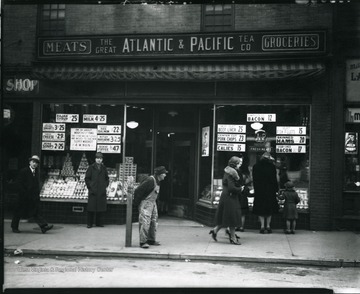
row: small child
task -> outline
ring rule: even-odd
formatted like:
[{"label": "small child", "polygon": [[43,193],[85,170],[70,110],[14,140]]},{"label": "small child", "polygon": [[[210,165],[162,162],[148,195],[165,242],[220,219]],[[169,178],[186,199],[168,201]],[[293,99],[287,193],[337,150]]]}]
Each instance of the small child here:
[{"label": "small child", "polygon": [[298,219],[298,213],[296,207],[296,206],[300,201],[300,199],[297,192],[294,190],[294,186],[292,182],[290,181],[289,181],[285,183],[285,189],[282,194],[281,194],[277,197],[281,200],[285,200],[284,204],[283,213],[283,217],[285,218],[286,222],[286,227],[285,234],[295,234],[296,222],[297,217]]}]

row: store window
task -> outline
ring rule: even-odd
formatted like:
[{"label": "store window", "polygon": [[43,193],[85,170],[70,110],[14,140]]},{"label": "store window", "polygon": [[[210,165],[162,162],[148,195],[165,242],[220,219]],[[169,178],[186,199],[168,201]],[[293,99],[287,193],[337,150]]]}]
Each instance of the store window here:
[{"label": "store window", "polygon": [[234,30],[234,5],[230,4],[212,4],[210,5],[203,5],[203,14],[202,23],[203,31],[215,32],[218,31],[229,31]]},{"label": "store window", "polygon": [[[309,125],[310,107],[298,105],[277,106],[259,105],[255,106],[243,105],[217,105],[215,111],[215,124],[211,131],[214,137],[213,167],[210,204],[214,205],[218,204],[221,193],[223,172],[230,158],[241,153],[244,159],[241,171],[251,176],[253,166],[265,151],[269,152],[274,159],[274,163],[277,169],[277,176],[280,189],[284,185],[282,173],[286,173],[289,180],[293,182],[301,200],[298,207],[302,209],[308,209],[309,167],[309,158],[310,130]],[[201,201],[209,199],[209,195],[201,195]],[[251,204],[253,199],[249,199]]]},{"label": "store window", "polygon": [[39,34],[43,36],[54,36],[65,35],[65,4],[45,4],[40,6],[39,30]]}]

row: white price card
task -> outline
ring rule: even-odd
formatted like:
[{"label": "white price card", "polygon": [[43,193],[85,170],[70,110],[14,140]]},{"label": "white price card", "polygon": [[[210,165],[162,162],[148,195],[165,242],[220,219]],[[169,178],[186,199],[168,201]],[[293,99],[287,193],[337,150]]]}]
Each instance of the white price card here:
[{"label": "white price card", "polygon": [[276,153],[306,153],[306,146],[304,145],[276,145]]},{"label": "white price card", "polygon": [[65,141],[65,133],[61,132],[58,133],[54,132],[43,132],[42,135],[42,141]]},{"label": "white price card", "polygon": [[305,144],[306,142],[306,136],[276,136],[276,144]]},{"label": "white price card", "polygon": [[228,134],[218,133],[217,136],[217,141],[222,142],[246,142],[246,135],[240,134]]},{"label": "white price card", "polygon": [[121,125],[99,125],[97,126],[98,134],[121,134]]},{"label": "white price card", "polygon": [[83,117],[83,123],[93,123],[97,124],[101,123],[106,124],[107,120],[107,115],[103,114],[100,115],[96,114],[84,114]]},{"label": "white price card", "polygon": [[42,142],[42,150],[59,151],[64,151],[65,149],[65,143],[63,142]]},{"label": "white price card", "polygon": [[242,125],[224,124],[218,124],[217,128],[217,132],[222,133],[246,133],[246,125]]},{"label": "white price card", "polygon": [[108,144],[120,144],[121,142],[121,136],[119,135],[98,135],[97,138],[97,143],[99,144],[103,143]]},{"label": "white price card", "polygon": [[97,129],[93,128],[71,128],[70,149],[71,150],[96,151],[97,135]]},{"label": "white price card", "polygon": [[108,153],[121,153],[121,146],[119,145],[97,145],[97,152]]},{"label": "white price card", "polygon": [[265,113],[261,114],[247,114],[247,122],[276,122],[276,114],[274,113]]},{"label": "white price card", "polygon": [[63,123],[43,123],[43,128],[42,130],[46,132],[65,132],[65,124]]},{"label": "white price card", "polygon": [[56,122],[59,123],[78,123],[79,121],[79,114],[56,114]]},{"label": "white price card", "polygon": [[306,135],[306,128],[305,126],[301,127],[291,126],[277,126],[276,129],[276,134],[283,135]]},{"label": "white price card", "polygon": [[221,143],[217,143],[217,151],[226,151],[241,152],[245,152],[246,148],[246,145],[244,144]]}]

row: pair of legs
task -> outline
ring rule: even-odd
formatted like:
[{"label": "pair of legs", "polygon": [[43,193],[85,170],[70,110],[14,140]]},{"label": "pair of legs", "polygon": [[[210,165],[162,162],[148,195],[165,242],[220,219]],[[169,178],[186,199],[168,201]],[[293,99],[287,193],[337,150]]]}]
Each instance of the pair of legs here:
[{"label": "pair of legs", "polygon": [[[239,245],[241,244],[238,240],[238,238],[235,233],[235,227],[228,227],[230,235],[229,236],[229,240],[231,244]],[[215,226],[213,230],[210,231],[210,233],[215,241],[217,241],[216,237],[218,232],[219,232],[222,227],[223,226],[218,225],[216,226]]]},{"label": "pair of legs", "polygon": [[286,233],[295,233],[296,225],[296,220],[294,219],[287,219],[286,222]]},{"label": "pair of legs", "polygon": [[103,227],[103,212],[98,212],[88,211],[87,214],[87,227],[90,228],[92,227],[95,222],[95,225],[99,227]]},{"label": "pair of legs", "polygon": [[[20,232],[19,229],[19,223],[21,218],[21,214],[22,210],[21,207],[17,209],[14,212],[11,224],[11,227],[14,232]],[[36,210],[33,215],[30,216],[30,218],[34,219],[34,220],[38,225],[41,229],[42,229],[49,226],[47,222],[39,213],[37,209]]]},{"label": "pair of legs", "polygon": [[245,227],[245,219],[246,221],[245,215],[242,215],[241,218],[241,226],[239,227],[239,231],[243,232]]},{"label": "pair of legs", "polygon": [[156,241],[156,234],[158,222],[158,212],[156,202],[152,200],[143,200],[139,206],[139,236],[140,246],[144,248],[148,248],[148,245],[160,245],[160,243]]},{"label": "pair of legs", "polygon": [[265,225],[266,227],[266,231],[267,229],[268,233],[270,233],[272,232],[271,227],[271,220],[272,216],[271,215],[269,216],[258,216],[260,223],[261,226],[260,233],[264,233],[265,229]]}]

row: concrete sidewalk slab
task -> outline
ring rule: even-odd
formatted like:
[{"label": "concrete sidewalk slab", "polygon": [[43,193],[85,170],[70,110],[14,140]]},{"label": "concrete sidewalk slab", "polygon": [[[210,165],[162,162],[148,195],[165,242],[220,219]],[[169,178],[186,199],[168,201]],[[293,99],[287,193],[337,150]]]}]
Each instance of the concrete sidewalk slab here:
[{"label": "concrete sidewalk slab", "polygon": [[126,225],[108,225],[102,228],[94,227],[88,230],[84,224],[54,224],[54,229],[42,235],[36,224],[22,222],[20,226],[21,234],[12,233],[9,221],[5,221],[4,236],[4,245],[6,253],[13,253],[15,249],[20,249],[26,254],[67,255],[88,256],[108,256],[121,257],[198,260],[236,262],[240,261],[255,262],[266,262],[340,267],[343,266],[360,267],[360,235],[353,232],[327,232],[299,231],[294,235],[286,235],[280,230],[274,230],[273,234],[261,234],[253,229],[242,233],[236,232],[240,236],[241,246],[231,245],[223,229],[218,234],[218,242],[213,241],[209,234],[210,228],[193,221],[174,218],[159,218],[158,238],[162,246],[152,246],[148,249],[139,248],[138,223],[133,223],[132,228],[132,247],[125,247],[125,241]]}]

